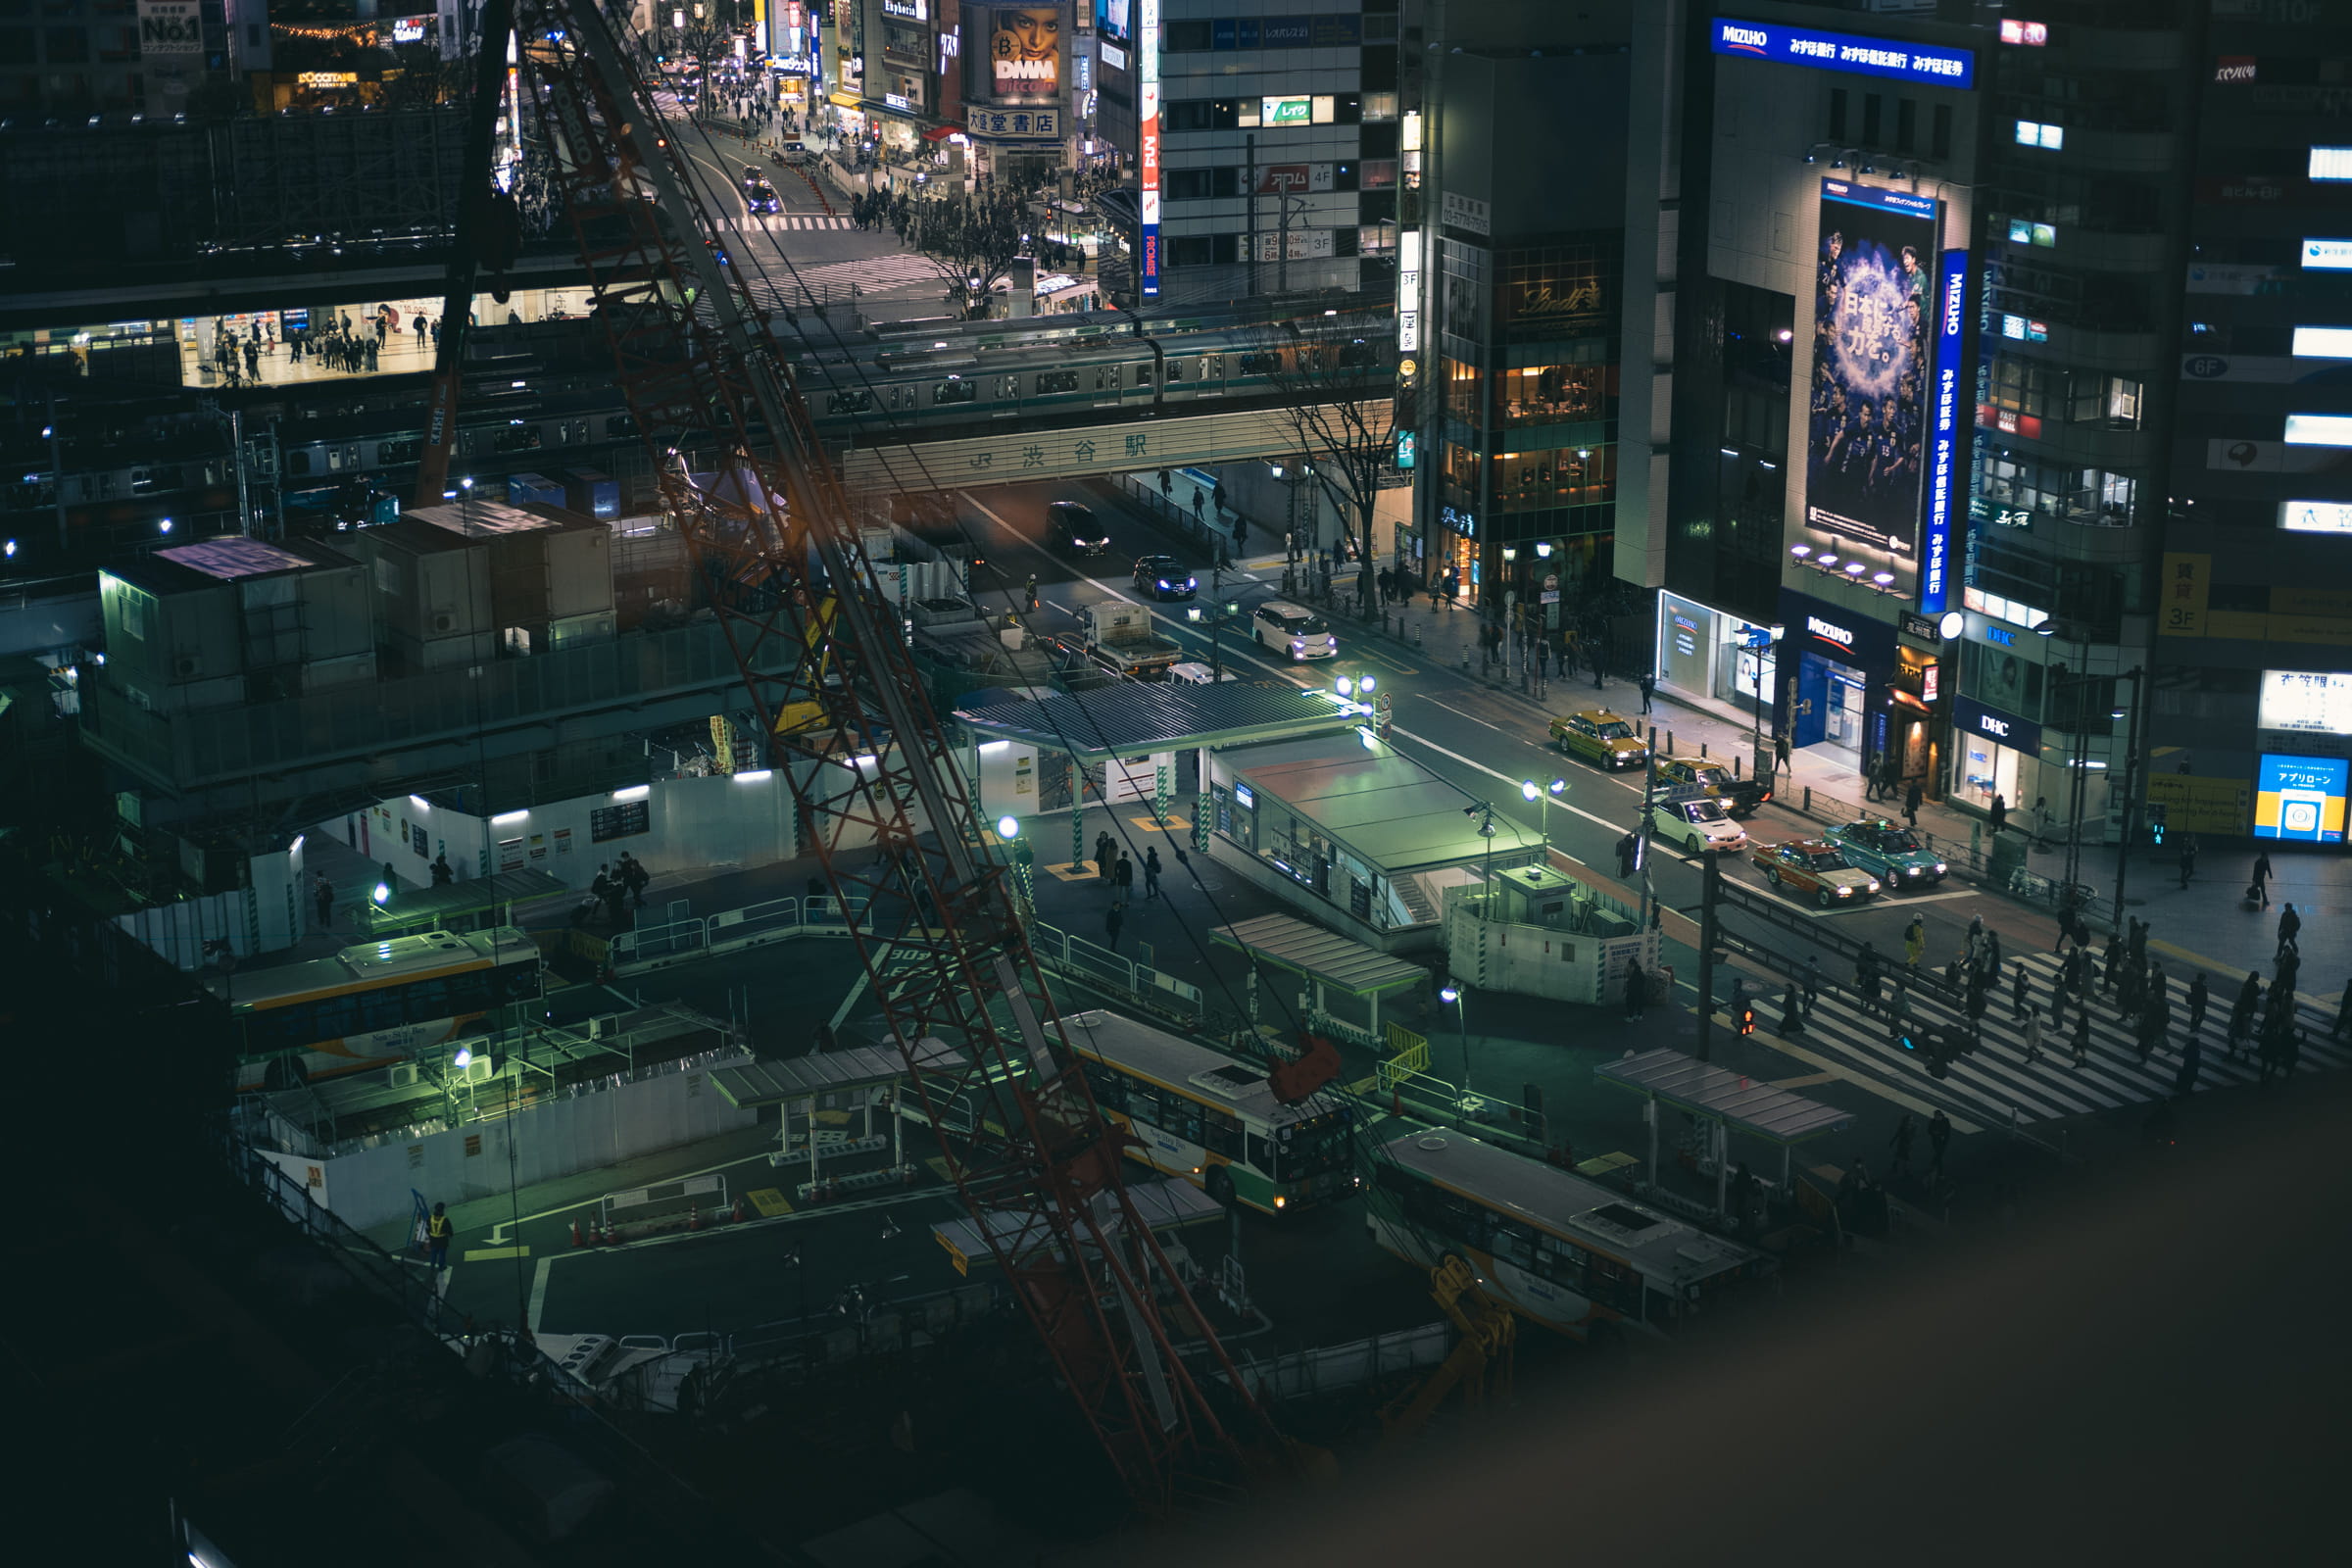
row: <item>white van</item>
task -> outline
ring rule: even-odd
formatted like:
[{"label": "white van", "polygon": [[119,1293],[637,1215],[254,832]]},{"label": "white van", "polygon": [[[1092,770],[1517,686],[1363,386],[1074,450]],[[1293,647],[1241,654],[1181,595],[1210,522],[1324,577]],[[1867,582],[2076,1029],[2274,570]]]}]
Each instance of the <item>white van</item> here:
[{"label": "white van", "polygon": [[1168,679],[1175,682],[1199,685],[1211,685],[1219,680],[1232,681],[1240,678],[1230,670],[1219,676],[1214,672],[1209,664],[1194,662],[1187,662],[1170,665],[1166,673]]},{"label": "white van", "polygon": [[1323,618],[1297,604],[1276,600],[1257,605],[1252,617],[1252,636],[1258,644],[1296,661],[1335,657],[1337,650],[1337,638]]}]

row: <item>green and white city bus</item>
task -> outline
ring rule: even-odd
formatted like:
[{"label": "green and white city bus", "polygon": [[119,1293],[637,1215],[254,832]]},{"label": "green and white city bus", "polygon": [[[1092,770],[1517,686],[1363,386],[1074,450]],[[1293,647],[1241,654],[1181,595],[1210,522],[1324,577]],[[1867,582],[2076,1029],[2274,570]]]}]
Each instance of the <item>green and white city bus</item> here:
[{"label": "green and white city bus", "polygon": [[1276,1101],[1263,1068],[1121,1015],[1094,1010],[1063,1016],[1063,1025],[1101,1108],[1141,1143],[1127,1152],[1158,1171],[1183,1176],[1228,1205],[1237,1202],[1270,1213],[1289,1212],[1357,1191],[1349,1139],[1354,1112],[1320,1095],[1289,1107]]}]

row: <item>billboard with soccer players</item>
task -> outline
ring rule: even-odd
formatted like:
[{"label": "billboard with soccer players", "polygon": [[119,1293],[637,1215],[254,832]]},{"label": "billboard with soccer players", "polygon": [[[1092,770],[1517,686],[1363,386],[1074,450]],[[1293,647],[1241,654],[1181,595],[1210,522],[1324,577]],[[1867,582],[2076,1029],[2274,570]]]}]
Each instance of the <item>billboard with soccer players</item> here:
[{"label": "billboard with soccer players", "polygon": [[1933,405],[1931,341],[1936,337],[1940,226],[1937,202],[1933,198],[1827,178],[1823,183],[1810,388],[1805,514],[1808,525],[1862,546],[1917,560],[1924,447]]}]

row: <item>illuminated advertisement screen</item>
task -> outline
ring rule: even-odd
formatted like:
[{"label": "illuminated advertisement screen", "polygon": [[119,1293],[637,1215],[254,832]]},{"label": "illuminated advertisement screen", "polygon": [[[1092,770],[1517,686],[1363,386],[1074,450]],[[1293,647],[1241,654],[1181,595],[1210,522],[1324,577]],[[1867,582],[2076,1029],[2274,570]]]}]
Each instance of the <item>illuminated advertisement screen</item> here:
[{"label": "illuminated advertisement screen", "polygon": [[1136,0],[1140,32],[1138,52],[1139,124],[1139,293],[1142,298],[1157,298],[1161,291],[1161,179],[1159,48],[1161,0]]},{"label": "illuminated advertisement screen", "polygon": [[991,11],[988,61],[991,90],[998,99],[1044,99],[1059,97],[1062,39],[1061,7],[1053,3],[994,7]]},{"label": "illuminated advertisement screen", "polygon": [[2255,837],[2341,844],[2344,834],[2348,778],[2352,780],[2352,760],[2267,753],[2260,758],[2253,832]]},{"label": "illuminated advertisement screen", "polygon": [[2352,673],[2271,669],[2264,671],[2260,691],[2258,725],[2261,729],[2333,735],[2352,734]]},{"label": "illuminated advertisement screen", "polygon": [[1095,28],[1101,38],[1115,45],[1130,46],[1134,36],[1132,19],[1138,0],[1092,0],[1094,7]]},{"label": "illuminated advertisement screen", "polygon": [[1936,313],[1938,208],[1935,199],[1825,178],[1823,184],[1809,410],[1806,518],[1811,526],[1872,548],[1905,556],[1916,553],[1930,377],[1929,325]]},{"label": "illuminated advertisement screen", "polygon": [[1937,273],[1936,349],[1933,369],[1932,435],[1926,464],[1922,552],[1919,592],[1922,611],[1933,615],[1945,610],[1949,597],[1954,482],[1958,479],[1962,358],[1969,254],[1962,250],[1943,251]]},{"label": "illuminated advertisement screen", "polygon": [[1789,65],[1960,88],[1973,87],[1974,52],[1772,24],[1717,18],[1713,21],[1709,46],[1714,54],[1757,59]]}]

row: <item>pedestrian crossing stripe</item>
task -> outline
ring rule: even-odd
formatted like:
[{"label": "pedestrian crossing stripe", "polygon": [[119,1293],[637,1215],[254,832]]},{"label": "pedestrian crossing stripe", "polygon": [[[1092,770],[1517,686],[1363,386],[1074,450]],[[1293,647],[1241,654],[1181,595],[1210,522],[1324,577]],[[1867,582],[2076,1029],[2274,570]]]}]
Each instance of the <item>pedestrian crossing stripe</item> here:
[{"label": "pedestrian crossing stripe", "polygon": [[511,1259],[530,1256],[530,1249],[527,1245],[513,1247],[470,1250],[461,1254],[464,1262],[476,1262]]},{"label": "pedestrian crossing stripe", "polygon": [[792,1206],[779,1188],[760,1188],[747,1191],[743,1197],[764,1217],[773,1218],[788,1214],[792,1211]]},{"label": "pedestrian crossing stripe", "polygon": [[[2002,984],[1988,991],[1981,1047],[1951,1059],[1944,1080],[1932,1078],[1925,1062],[1891,1044],[1888,1024],[1825,991],[1802,1030],[1786,1036],[1792,1055],[1846,1065],[1923,1098],[1998,1122],[2048,1120],[2172,1097],[2184,1036],[2179,1027],[2141,1063],[2135,1038],[2094,981],[2085,994],[2092,1020],[2085,1065],[2077,1068],[2073,1057],[2074,1003],[2062,1027],[2047,1024],[2049,1000],[2061,965],[2047,954],[2010,962]],[[2249,1042],[2232,1057],[2225,1040],[2233,994],[2216,990],[2199,1036],[2204,1045],[2197,1090],[2258,1082],[2261,1063]],[[2331,1037],[2333,1010],[2297,996],[2297,1020],[2305,1035],[2297,1071],[2316,1071],[2352,1066],[2352,1052]],[[2021,960],[2034,979],[2028,999],[2045,1020],[2040,1060],[2029,1063],[2009,979]],[[1915,992],[1905,1000],[1909,1017],[1916,1025],[1967,1031],[1966,1017]],[[2177,1020],[2186,1021],[2188,980],[2168,972],[2167,987]],[[1769,990],[1752,998],[1766,1023],[1779,1022],[1777,1000]]]}]

